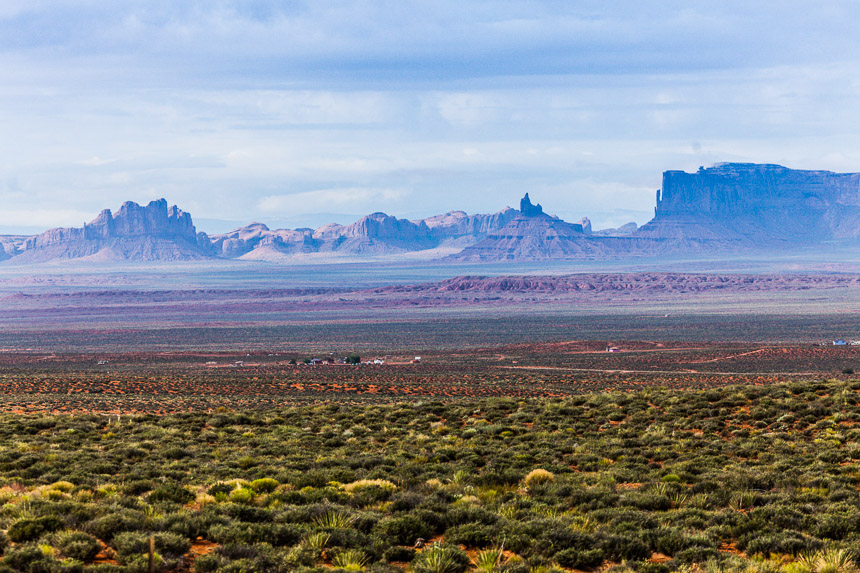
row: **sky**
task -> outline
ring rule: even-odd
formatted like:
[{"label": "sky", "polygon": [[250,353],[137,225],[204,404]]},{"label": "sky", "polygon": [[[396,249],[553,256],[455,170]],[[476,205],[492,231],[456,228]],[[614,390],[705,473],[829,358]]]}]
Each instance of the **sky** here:
[{"label": "sky", "polygon": [[0,233],[28,233],[56,226],[78,226],[127,200],[143,203],[162,197],[192,214],[199,230],[219,233],[257,220],[273,227],[315,227],[331,222],[346,224],[376,210],[412,220],[454,210],[488,214],[517,204],[525,191],[548,212],[574,222],[587,215],[597,229],[650,220],[663,170],[692,170],[724,161],[776,163],[794,168],[860,172],[860,1],[782,1],[778,3],[741,1],[437,0],[186,1],[176,0],[4,0],[0,5]]}]

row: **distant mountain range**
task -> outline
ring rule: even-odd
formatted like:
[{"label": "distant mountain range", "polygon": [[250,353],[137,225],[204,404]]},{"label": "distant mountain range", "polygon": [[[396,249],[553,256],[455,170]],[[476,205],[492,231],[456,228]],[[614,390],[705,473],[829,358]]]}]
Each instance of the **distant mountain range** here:
[{"label": "distant mountain range", "polygon": [[226,233],[209,236],[196,230],[190,215],[160,199],[143,206],[126,201],[114,215],[109,209],[81,228],[56,228],[34,236],[0,236],[0,261],[31,263],[63,259],[161,261],[207,260],[217,258],[286,261],[310,258],[404,255],[450,261],[515,261],[565,259],[599,259],[671,254],[795,248],[835,241],[860,241],[860,174],[793,170],[777,165],[725,163],[693,173],[665,171],[662,190],[658,190],[654,219],[639,229],[633,222],[619,228],[593,231],[587,218],[572,224],[547,214],[525,194],[518,211],[509,207],[497,213],[469,215],[459,210],[413,222],[381,213],[370,214],[349,225],[330,224],[316,229],[271,229],[258,222]]},{"label": "distant mountain range", "polygon": [[[396,218],[384,213],[372,213],[349,225],[330,224],[316,229],[270,229],[262,223],[253,223],[226,233],[209,236],[195,229],[190,215],[175,206],[168,207],[166,200],[160,199],[143,206],[130,202],[125,202],[114,215],[108,208],[92,221],[81,228],[55,228],[34,236],[0,236],[0,259],[11,259],[18,264],[67,259],[156,261],[204,260],[214,258],[280,261],[294,260],[299,257],[328,255],[346,257],[428,253],[429,258],[438,258],[459,252],[525,218],[522,212],[508,207],[498,213],[469,215],[461,210],[416,221]],[[591,233],[589,220],[585,219],[579,224],[572,225],[545,215],[540,215],[562,228],[572,227],[580,234]],[[623,234],[635,229],[634,223],[616,232]],[[614,234],[616,229],[599,231],[605,234]]]}]

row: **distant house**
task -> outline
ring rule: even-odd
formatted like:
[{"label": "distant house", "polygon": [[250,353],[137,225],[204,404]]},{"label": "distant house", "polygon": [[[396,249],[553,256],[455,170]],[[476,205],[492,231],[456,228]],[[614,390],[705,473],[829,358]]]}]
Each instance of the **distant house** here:
[{"label": "distant house", "polygon": [[843,339],[835,339],[837,340],[833,340],[832,344],[835,346],[842,346],[847,345],[847,342]]},{"label": "distant house", "polygon": [[309,364],[314,365],[319,365],[323,364],[323,361],[321,359],[315,358],[310,360]]}]

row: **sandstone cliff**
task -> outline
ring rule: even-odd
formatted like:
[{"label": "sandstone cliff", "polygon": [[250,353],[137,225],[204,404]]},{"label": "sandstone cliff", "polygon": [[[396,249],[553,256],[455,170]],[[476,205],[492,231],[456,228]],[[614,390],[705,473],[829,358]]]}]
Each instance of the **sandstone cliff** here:
[{"label": "sandstone cliff", "polygon": [[736,248],[809,245],[829,240],[860,238],[860,173],[836,173],[825,171],[792,170],[778,165],[724,163],[692,173],[670,171],[664,172],[662,191],[658,191],[654,219],[636,232],[633,236],[682,240],[705,240]]},{"label": "sandstone cliff", "polygon": [[148,261],[201,259],[208,255],[209,241],[205,234],[197,234],[190,215],[174,206],[168,208],[166,200],[160,199],[143,206],[130,202],[125,202],[114,216],[109,209],[102,211],[94,220],[80,228],[57,228],[29,238],[23,242],[20,254],[15,257],[15,262],[35,262],[56,259],[66,259],[86,257]]},{"label": "sandstone cliff", "polygon": [[272,251],[286,255],[300,253],[314,252],[317,246],[313,239],[311,229],[301,229],[293,230],[285,229],[271,230],[265,225],[261,223],[253,223],[225,234],[213,235],[211,239],[212,250],[216,255],[227,258],[235,258],[242,257],[256,250]]},{"label": "sandstone cliff", "polygon": [[313,239],[319,242],[319,252],[339,252],[358,254],[388,254],[428,249],[434,246],[429,227],[422,221],[417,223],[404,219],[398,219],[384,213],[377,212],[363,217],[351,225],[328,225],[313,231]]},{"label": "sandstone cliff", "polygon": [[421,220],[412,221],[401,219],[379,212],[368,215],[349,225],[330,224],[314,229],[284,229],[272,230],[262,223],[254,223],[227,233],[211,236],[212,252],[226,258],[267,259],[276,254],[287,256],[298,254],[323,253],[343,255],[384,255],[426,250],[449,245],[467,246],[476,243],[488,234],[501,228],[519,213],[515,210],[508,208],[498,213],[469,215],[461,211],[455,211]]},{"label": "sandstone cliff", "polygon": [[[520,213],[516,210],[508,207],[501,211],[491,214],[479,214],[469,215],[462,211],[454,211],[422,220],[431,231],[431,237],[440,244],[457,242],[461,244],[473,244],[484,238],[490,233],[497,231],[505,226]],[[413,221],[417,224],[421,221]]]}]

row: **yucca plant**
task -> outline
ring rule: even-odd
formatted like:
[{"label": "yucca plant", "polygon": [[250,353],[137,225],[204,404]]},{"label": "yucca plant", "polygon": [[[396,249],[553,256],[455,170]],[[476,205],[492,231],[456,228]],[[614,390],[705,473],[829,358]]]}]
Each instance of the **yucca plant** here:
[{"label": "yucca plant", "polygon": [[[467,569],[467,565],[460,560],[458,553],[463,553],[457,548],[441,545],[434,545],[421,552],[414,560],[412,566],[413,573],[459,573]],[[468,564],[468,558],[466,560]]]},{"label": "yucca plant", "polygon": [[708,495],[704,493],[698,493],[690,496],[686,504],[690,507],[698,509],[708,509],[711,503]]},{"label": "yucca plant", "polygon": [[756,497],[755,492],[748,490],[742,490],[731,495],[729,502],[729,507],[737,511],[750,508],[754,505]]},{"label": "yucca plant", "polygon": [[652,484],[649,488],[649,491],[654,494],[660,496],[669,496],[669,487],[667,483],[661,482]]},{"label": "yucca plant", "polygon": [[321,554],[326,547],[330,539],[330,534],[323,532],[316,532],[311,534],[310,534],[302,540],[302,545],[304,548],[311,549]]},{"label": "yucca plant", "polygon": [[813,573],[855,573],[857,570],[852,552],[843,548],[829,547],[810,554],[805,554],[798,559],[798,563]]},{"label": "yucca plant", "polygon": [[570,524],[570,529],[574,531],[590,532],[595,529],[595,523],[590,519],[586,517],[579,516],[575,516]]},{"label": "yucca plant", "polygon": [[516,506],[509,504],[504,504],[497,509],[497,513],[501,516],[509,520],[515,520],[518,514],[518,510]]},{"label": "yucca plant", "polygon": [[355,521],[355,517],[343,511],[330,510],[318,516],[314,520],[315,526],[325,529],[330,529],[347,528]]},{"label": "yucca plant", "polygon": [[332,565],[336,568],[348,571],[363,571],[368,559],[368,558],[362,551],[354,549],[350,549],[337,553],[332,559]]},{"label": "yucca plant", "polygon": [[493,548],[478,552],[473,562],[478,571],[485,573],[492,573],[498,570],[502,562],[503,556],[503,550],[500,548]]}]

